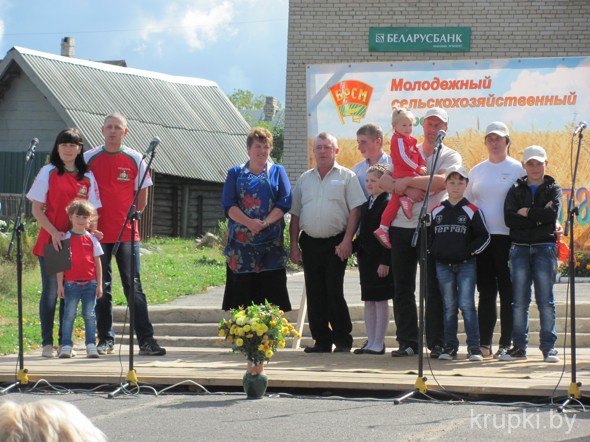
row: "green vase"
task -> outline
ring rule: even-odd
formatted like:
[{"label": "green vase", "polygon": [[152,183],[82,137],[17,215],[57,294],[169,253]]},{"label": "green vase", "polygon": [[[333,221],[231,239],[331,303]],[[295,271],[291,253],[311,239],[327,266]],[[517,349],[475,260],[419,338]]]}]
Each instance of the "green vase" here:
[{"label": "green vase", "polygon": [[268,378],[263,372],[258,374],[253,374],[246,372],[243,377],[243,389],[246,394],[248,399],[261,399],[264,395],[266,391],[268,384]]}]

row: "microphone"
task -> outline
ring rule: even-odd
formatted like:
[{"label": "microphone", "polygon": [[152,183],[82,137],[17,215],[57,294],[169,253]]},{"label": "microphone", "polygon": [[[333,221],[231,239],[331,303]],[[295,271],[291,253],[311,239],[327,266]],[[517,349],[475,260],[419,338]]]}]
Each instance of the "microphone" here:
[{"label": "microphone", "polygon": [[579,133],[583,131],[587,126],[587,124],[585,121],[581,121],[578,125],[574,132],[573,131],[573,136],[575,136]]},{"label": "microphone", "polygon": [[28,162],[33,156],[34,158],[36,148],[39,142],[38,138],[33,138],[27,151],[26,157],[25,161]]},{"label": "microphone", "polygon": [[442,142],[446,134],[445,130],[441,130],[443,129],[439,130],[435,143],[435,149],[442,146]]},{"label": "microphone", "polygon": [[160,142],[160,140],[158,137],[154,137],[144,155],[145,156],[147,156],[153,153]]}]

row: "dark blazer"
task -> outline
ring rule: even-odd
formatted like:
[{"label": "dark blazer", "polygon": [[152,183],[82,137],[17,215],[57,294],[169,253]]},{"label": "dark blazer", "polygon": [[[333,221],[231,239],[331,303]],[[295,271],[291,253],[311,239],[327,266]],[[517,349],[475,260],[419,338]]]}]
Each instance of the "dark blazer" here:
[{"label": "dark blazer", "polygon": [[370,210],[369,207],[369,201],[365,202],[361,207],[360,226],[359,233],[355,240],[355,251],[361,255],[365,254],[374,257],[380,257],[380,264],[390,265],[391,255],[390,250],[384,248],[376,238],[373,233],[380,225],[381,216],[389,200],[389,195],[385,192],[377,197]]},{"label": "dark blazer", "polygon": [[389,200],[389,194],[383,193],[376,198],[370,210],[368,207],[369,203],[368,201],[361,206],[360,229],[354,244],[358,259],[358,263],[361,288],[361,299],[364,301],[381,301],[393,298],[393,269],[390,268],[389,276],[381,279],[376,272],[379,265],[391,266],[391,251],[382,246],[376,238],[373,233],[380,226],[381,216]]}]

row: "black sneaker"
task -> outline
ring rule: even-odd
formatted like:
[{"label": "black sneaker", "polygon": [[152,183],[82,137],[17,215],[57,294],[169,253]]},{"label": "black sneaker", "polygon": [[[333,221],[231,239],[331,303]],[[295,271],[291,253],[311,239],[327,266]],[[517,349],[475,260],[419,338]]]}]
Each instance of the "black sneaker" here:
[{"label": "black sneaker", "polygon": [[457,358],[457,349],[456,349],[452,347],[445,347],[444,351],[442,352],[438,358],[440,360],[453,360]]},{"label": "black sneaker", "polygon": [[147,340],[140,346],[139,355],[161,356],[166,354],[166,349],[160,347],[156,340],[152,338]]},{"label": "black sneaker", "polygon": [[114,342],[109,340],[103,341],[101,340],[97,346],[97,350],[99,355],[111,354],[114,353]]},{"label": "black sneaker", "polygon": [[509,361],[521,359],[526,360],[527,358],[526,349],[521,348],[517,347],[513,347],[512,349],[508,350],[506,354],[500,356],[499,360],[502,361]]},{"label": "black sneaker", "polygon": [[432,347],[430,354],[430,358],[433,359],[438,359],[440,355],[444,352],[444,348],[443,347],[439,345],[436,345]]},{"label": "black sneaker", "polygon": [[400,348],[396,350],[392,351],[391,355],[393,356],[391,357],[399,357],[412,356],[417,354],[417,351],[410,346],[400,346]]}]

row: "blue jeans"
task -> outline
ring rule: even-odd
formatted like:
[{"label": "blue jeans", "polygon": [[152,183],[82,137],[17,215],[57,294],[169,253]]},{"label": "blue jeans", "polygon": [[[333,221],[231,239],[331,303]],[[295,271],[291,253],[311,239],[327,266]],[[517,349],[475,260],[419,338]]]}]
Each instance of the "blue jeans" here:
[{"label": "blue jeans", "polygon": [[74,282],[64,281],[64,298],[65,308],[63,322],[63,337],[62,344],[65,346],[73,346],[72,337],[75,319],[77,315],[77,309],[80,299],[82,302],[82,315],[85,325],[85,344],[95,344],[96,323],[95,310],[97,281],[92,281],[84,285],[80,285]]},{"label": "blue jeans", "polygon": [[[101,244],[104,254],[100,257],[102,266],[103,286],[103,296],[96,303],[97,330],[99,341],[109,341],[114,342],[115,334],[112,325],[113,321],[112,310],[112,269],[111,265],[114,243]],[[146,297],[142,290],[140,278],[140,266],[139,243],[135,242],[135,249],[136,259],[135,264],[135,332],[140,346],[153,336],[153,327],[149,319]],[[125,296],[128,300],[130,284],[131,242],[121,243],[115,256]]]},{"label": "blue jeans", "polygon": [[475,303],[476,269],[476,259],[471,259],[462,263],[456,264],[446,264],[436,261],[436,269],[440,290],[443,298],[444,312],[444,329],[445,345],[458,350],[459,344],[457,336],[458,324],[458,309],[460,309],[463,316],[465,330],[467,337],[467,346],[469,350],[475,349],[479,350],[480,344],[479,326]]},{"label": "blue jeans", "polygon": [[529,308],[531,301],[531,286],[534,285],[536,303],[539,311],[540,323],[540,349],[544,352],[553,349],[557,338],[555,328],[556,318],[553,288],[557,270],[557,249],[555,244],[544,244],[527,246],[512,244],[510,251],[510,265],[513,289],[513,341],[515,347],[526,349],[528,344],[529,324]]},{"label": "blue jeans", "polygon": [[[39,302],[39,313],[41,328],[42,342],[42,346],[53,345],[53,330],[57,298],[57,279],[56,274],[48,275],[45,272],[44,257],[38,256],[41,274],[42,290]],[[64,311],[64,304],[60,299],[59,315],[58,344],[62,344],[62,323]]]}]

